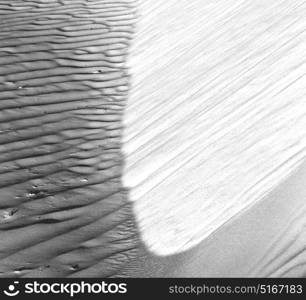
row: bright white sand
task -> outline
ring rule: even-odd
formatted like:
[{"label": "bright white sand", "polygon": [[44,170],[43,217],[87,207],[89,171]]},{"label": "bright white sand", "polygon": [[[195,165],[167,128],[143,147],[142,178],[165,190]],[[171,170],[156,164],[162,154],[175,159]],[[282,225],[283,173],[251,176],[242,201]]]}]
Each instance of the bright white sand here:
[{"label": "bright white sand", "polygon": [[124,146],[126,161],[124,184],[131,189],[130,193],[142,238],[149,249],[159,255],[167,255],[177,253],[195,246],[229,220],[253,205],[278,185],[306,158],[306,79],[305,75],[306,31],[306,2],[301,0],[270,1],[256,0],[221,0],[217,1],[189,0],[139,0],[140,17],[130,58],[133,84],[126,112]]}]

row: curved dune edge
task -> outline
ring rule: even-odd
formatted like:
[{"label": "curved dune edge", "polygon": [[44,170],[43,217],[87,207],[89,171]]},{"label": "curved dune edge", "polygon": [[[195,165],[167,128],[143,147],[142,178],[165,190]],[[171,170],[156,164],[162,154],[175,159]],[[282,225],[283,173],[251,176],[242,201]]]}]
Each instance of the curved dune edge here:
[{"label": "curved dune edge", "polygon": [[158,255],[171,255],[192,248],[238,214],[254,205],[284,180],[306,159],[306,111],[305,98],[306,90],[304,54],[306,49],[305,22],[306,4],[302,0],[288,1],[211,1],[191,0],[173,1],[152,0],[139,2],[140,17],[129,61],[133,74],[133,82],[124,120],[125,128],[123,149],[126,159],[124,174],[124,185],[130,189],[130,196],[143,241],[150,251]]},{"label": "curved dune edge", "polygon": [[137,256],[138,240],[126,189],[122,186],[121,179],[123,159],[121,152],[121,120],[129,85],[129,77],[126,64],[127,53],[134,29],[135,15],[134,1],[124,0],[68,1],[62,0],[0,1],[0,195],[0,277],[7,277],[84,277],[88,276],[101,277],[111,276],[120,272],[130,260]]},{"label": "curved dune edge", "polygon": [[154,259],[156,264],[156,260],[166,268],[159,270],[156,276],[171,277],[275,277],[281,278],[288,277],[296,277],[305,278],[306,272],[305,230],[306,220],[306,205],[305,201],[306,191],[305,181],[306,177],[306,162],[285,181],[250,209],[231,220],[192,249],[186,252]]}]

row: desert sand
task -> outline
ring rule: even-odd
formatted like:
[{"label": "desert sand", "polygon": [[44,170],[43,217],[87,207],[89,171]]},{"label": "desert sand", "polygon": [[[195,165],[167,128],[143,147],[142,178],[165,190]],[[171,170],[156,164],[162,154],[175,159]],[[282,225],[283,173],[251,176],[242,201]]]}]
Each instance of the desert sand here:
[{"label": "desert sand", "polygon": [[94,0],[0,0],[0,277],[230,277],[272,277],[305,276],[305,200],[306,108],[305,53],[306,6],[303,0],[266,1],[256,0],[223,0],[213,1],[191,0],[170,1]]},{"label": "desert sand", "polygon": [[140,1],[138,8],[140,14],[128,63],[133,73],[131,89],[124,119],[125,124],[123,150],[126,160],[123,182],[130,190],[130,196],[143,241],[151,251],[158,255],[171,255],[190,249],[198,244],[230,220],[253,206],[280,184],[306,159],[306,108],[305,49],[306,7],[304,1],[235,1],[213,1],[191,0],[173,1]]}]

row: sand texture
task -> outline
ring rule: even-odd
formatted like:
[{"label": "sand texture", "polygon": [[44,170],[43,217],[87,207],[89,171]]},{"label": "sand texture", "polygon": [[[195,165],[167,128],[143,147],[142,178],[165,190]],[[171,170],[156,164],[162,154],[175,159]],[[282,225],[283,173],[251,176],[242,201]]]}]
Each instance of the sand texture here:
[{"label": "sand texture", "polygon": [[129,62],[133,75],[133,82],[124,120],[126,126],[123,148],[126,159],[124,183],[131,191],[130,196],[134,204],[136,217],[144,241],[150,250],[159,255],[170,255],[192,248],[231,219],[245,211],[275,188],[306,159],[306,66],[305,62],[306,44],[306,4],[304,0],[272,1],[221,0],[217,1],[187,0],[175,1],[151,0],[139,2],[140,15]]},{"label": "sand texture", "polygon": [[306,184],[306,63],[306,2],[302,0],[9,0],[0,0],[0,277],[263,277],[306,277],[306,271]]},{"label": "sand texture", "polygon": [[113,1],[60,0],[10,1],[0,1],[0,198],[0,260],[0,276],[110,276],[120,270],[134,256],[137,242],[126,191],[121,183],[122,155],[120,150],[121,120],[129,83],[129,76],[125,63],[129,44],[132,36],[135,13],[134,2],[129,0]]}]

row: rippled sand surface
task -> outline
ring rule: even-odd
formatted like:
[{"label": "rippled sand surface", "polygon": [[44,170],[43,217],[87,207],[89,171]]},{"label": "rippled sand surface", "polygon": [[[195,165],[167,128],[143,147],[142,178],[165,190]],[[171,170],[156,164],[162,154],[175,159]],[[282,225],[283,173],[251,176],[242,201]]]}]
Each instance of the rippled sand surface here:
[{"label": "rippled sand surface", "polygon": [[0,0],[0,277],[50,277],[190,276],[305,276],[305,184],[306,109],[305,52],[306,6],[303,0],[266,1],[254,0],[168,0],[117,0]]},{"label": "rippled sand surface", "polygon": [[171,255],[194,247],[227,222],[261,200],[287,177],[306,159],[306,81],[305,77],[306,25],[306,2],[301,0],[271,1],[222,0],[218,1],[186,0],[178,1],[149,0],[139,2],[140,16],[129,63],[133,72],[133,82],[125,117],[125,131],[123,149],[127,158],[124,179],[124,184],[131,189],[131,198],[144,242],[150,250],[159,255]]},{"label": "rippled sand surface", "polygon": [[121,183],[122,155],[120,151],[121,121],[129,84],[129,76],[125,63],[129,44],[132,36],[135,13],[134,2],[129,0],[111,1],[62,0],[12,1],[1,0],[0,5],[0,206],[0,276],[110,276],[122,269],[135,255],[136,250],[135,225],[132,219],[126,193]]}]

